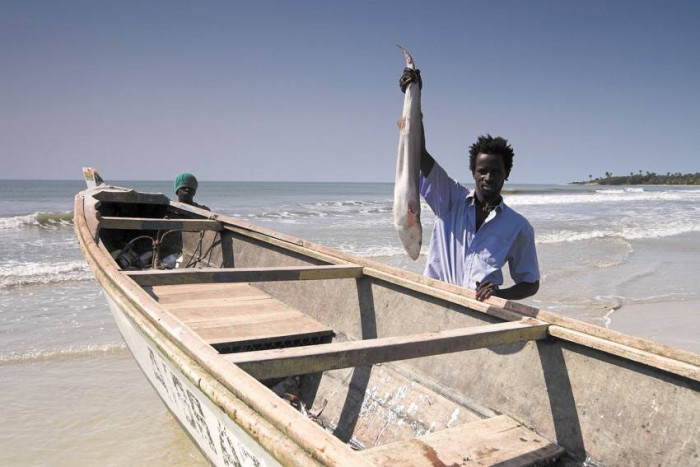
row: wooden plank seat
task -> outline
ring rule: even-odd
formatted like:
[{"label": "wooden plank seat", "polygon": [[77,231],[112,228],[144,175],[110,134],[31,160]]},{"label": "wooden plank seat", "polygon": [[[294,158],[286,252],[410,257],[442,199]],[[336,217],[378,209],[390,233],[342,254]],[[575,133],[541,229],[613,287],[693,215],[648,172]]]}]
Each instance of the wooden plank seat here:
[{"label": "wooden plank seat", "polygon": [[206,231],[204,230],[219,231],[223,230],[220,221],[205,219],[178,219],[144,218],[121,217],[102,216],[99,220],[99,227],[103,229],[132,230],[173,230],[196,231]]},{"label": "wooden plank seat", "polygon": [[435,355],[542,339],[548,336],[548,324],[532,319],[525,319],[520,321],[508,322],[405,336],[401,336],[323,344],[296,348],[280,349],[232,354],[224,357],[229,361],[239,366],[256,378],[263,379],[313,373],[325,371]]},{"label": "wooden plank seat", "polygon": [[190,268],[166,270],[156,270],[152,269],[124,272],[141,286],[214,283],[239,282],[286,281],[357,278],[362,275],[363,268],[356,265],[322,265],[320,266],[302,266],[267,268]]},{"label": "wooden plank seat", "polygon": [[152,296],[169,312],[182,321],[209,343],[223,353],[243,350],[264,349],[294,345],[304,345],[331,341],[334,334],[331,329],[299,311],[288,306],[264,292],[247,283],[212,283],[214,284],[178,285],[162,285],[143,288]]},{"label": "wooden plank seat", "polygon": [[388,465],[422,467],[475,465],[494,465],[511,467],[550,463],[565,453],[564,449],[529,430],[510,417],[503,414],[495,417],[476,421],[423,436],[418,438],[379,446],[359,451],[372,465]]}]

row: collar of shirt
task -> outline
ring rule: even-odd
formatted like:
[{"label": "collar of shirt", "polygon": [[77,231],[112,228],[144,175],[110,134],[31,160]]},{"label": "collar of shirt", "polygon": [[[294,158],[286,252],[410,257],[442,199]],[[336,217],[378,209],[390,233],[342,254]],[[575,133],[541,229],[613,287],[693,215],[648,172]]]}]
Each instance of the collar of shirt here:
[{"label": "collar of shirt", "polygon": [[[470,190],[469,193],[466,198],[470,206],[473,206],[475,203],[475,190]],[[494,209],[495,212],[498,213],[502,212],[506,207],[502,197],[501,196],[501,201]]]}]

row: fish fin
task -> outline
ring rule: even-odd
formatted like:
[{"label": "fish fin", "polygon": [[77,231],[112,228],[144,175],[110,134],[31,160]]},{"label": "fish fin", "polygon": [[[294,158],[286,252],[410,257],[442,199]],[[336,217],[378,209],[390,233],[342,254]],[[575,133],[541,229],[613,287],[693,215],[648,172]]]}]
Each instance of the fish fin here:
[{"label": "fish fin", "polygon": [[409,228],[411,228],[418,224],[418,220],[415,207],[409,202],[407,215],[407,219],[406,223]]},{"label": "fish fin", "polygon": [[414,201],[409,201],[407,209],[407,226],[410,228],[420,224],[419,210]]},{"label": "fish fin", "polygon": [[417,224],[415,214],[414,214],[409,211],[409,215],[407,216],[407,220],[406,224],[408,228],[412,228],[413,227]]}]

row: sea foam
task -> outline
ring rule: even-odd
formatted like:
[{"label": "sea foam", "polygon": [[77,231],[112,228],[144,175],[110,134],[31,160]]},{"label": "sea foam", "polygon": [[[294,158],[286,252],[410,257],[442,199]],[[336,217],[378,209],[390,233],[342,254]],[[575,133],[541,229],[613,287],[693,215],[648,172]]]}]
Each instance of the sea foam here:
[{"label": "sea foam", "polygon": [[11,352],[4,354],[0,354],[0,365],[16,364],[20,364],[53,359],[111,354],[124,352],[127,348],[124,343],[115,343],[113,344],[91,344],[61,349],[51,350],[35,350],[24,352]]},{"label": "sea foam", "polygon": [[0,288],[6,288],[29,285],[57,283],[58,282],[90,280],[93,277],[84,261],[57,262],[53,264],[11,261],[0,265]]},{"label": "sea foam", "polygon": [[596,203],[604,204],[613,203],[624,203],[644,201],[672,201],[697,200],[697,193],[685,191],[661,191],[655,192],[640,190],[642,191],[616,190],[598,190],[597,192],[591,193],[561,194],[554,196],[550,194],[544,195],[529,195],[505,196],[505,203],[512,206],[535,205],[587,204]]},{"label": "sea foam", "polygon": [[700,232],[700,224],[691,222],[670,222],[662,224],[638,226],[630,226],[615,228],[614,226],[606,229],[597,229],[582,231],[560,230],[539,232],[535,235],[537,244],[546,244],[574,242],[597,239],[616,238],[627,240],[635,240],[661,238],[684,234],[694,232]]},{"label": "sea foam", "polygon": [[67,226],[72,225],[73,212],[36,212],[31,214],[0,218],[0,230],[17,230],[23,228],[32,227],[53,228],[65,225]]}]

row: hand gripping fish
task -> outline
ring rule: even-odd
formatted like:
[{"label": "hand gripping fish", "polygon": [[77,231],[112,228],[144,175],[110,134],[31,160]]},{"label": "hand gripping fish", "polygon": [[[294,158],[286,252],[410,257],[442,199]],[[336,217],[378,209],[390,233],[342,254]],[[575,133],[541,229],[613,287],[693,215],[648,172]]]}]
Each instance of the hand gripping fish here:
[{"label": "hand gripping fish", "polygon": [[[422,229],[420,221],[419,174],[422,151],[422,132],[421,91],[418,82],[408,84],[405,94],[402,118],[397,122],[400,130],[393,205],[394,225],[400,239],[410,258],[416,260],[419,256],[422,243]],[[415,70],[415,66],[412,56],[403,47],[398,46],[404,53],[407,67]]]}]

